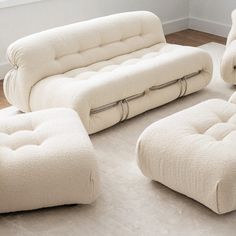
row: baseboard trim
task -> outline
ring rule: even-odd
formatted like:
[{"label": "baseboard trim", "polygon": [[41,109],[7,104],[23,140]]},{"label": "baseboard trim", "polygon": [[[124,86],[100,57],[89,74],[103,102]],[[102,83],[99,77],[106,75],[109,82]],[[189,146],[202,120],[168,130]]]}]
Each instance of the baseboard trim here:
[{"label": "baseboard trim", "polygon": [[165,35],[177,32],[183,30],[188,29],[188,17],[184,18],[182,18],[174,20],[164,22],[163,25],[163,27]]},{"label": "baseboard trim", "polygon": [[231,27],[230,25],[219,23],[220,22],[210,21],[208,20],[195,17],[189,17],[189,21],[188,28],[204,32],[209,33],[220,36],[225,37],[227,37]]},{"label": "baseboard trim", "polygon": [[10,1],[6,1],[0,2],[0,9],[3,8],[16,7],[14,6],[24,5],[37,2],[38,2],[43,0],[12,0]]},{"label": "baseboard trim", "polygon": [[3,80],[7,72],[11,69],[11,65],[8,63],[0,63],[0,80]]}]

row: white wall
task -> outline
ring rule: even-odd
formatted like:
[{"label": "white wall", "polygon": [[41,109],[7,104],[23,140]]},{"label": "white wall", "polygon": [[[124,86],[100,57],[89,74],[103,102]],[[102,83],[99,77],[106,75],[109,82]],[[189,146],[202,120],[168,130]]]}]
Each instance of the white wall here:
[{"label": "white wall", "polygon": [[214,34],[219,35],[226,37],[227,36],[231,26],[231,13],[233,9],[236,9],[236,0],[189,0],[189,26],[190,28],[199,30]]},{"label": "white wall", "polygon": [[43,1],[25,5],[21,5],[9,8],[4,8],[0,9],[0,27],[1,31],[0,40],[0,78],[2,78],[5,73],[9,68],[5,57],[6,49],[10,43],[24,36],[50,28],[100,16],[120,12],[138,10],[149,10],[159,15],[164,24],[165,32],[169,33],[186,28],[188,23],[188,0],[45,0]]}]

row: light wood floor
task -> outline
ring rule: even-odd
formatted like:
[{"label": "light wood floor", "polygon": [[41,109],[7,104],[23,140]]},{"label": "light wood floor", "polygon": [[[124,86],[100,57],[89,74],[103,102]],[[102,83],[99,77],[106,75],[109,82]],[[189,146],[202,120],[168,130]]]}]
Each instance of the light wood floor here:
[{"label": "light wood floor", "polygon": [[0,109],[5,107],[9,106],[9,105],[4,96],[3,89],[3,80],[0,80]]},{"label": "light wood floor", "polygon": [[206,33],[188,29],[189,30],[186,30],[174,33],[166,36],[167,40],[168,43],[181,44],[179,45],[192,46],[197,47],[207,43],[214,42],[222,44],[225,44],[226,42],[226,38]]},{"label": "light wood floor", "polygon": [[[188,29],[189,30],[186,30],[174,33],[166,36],[167,42],[170,43],[179,44],[181,45],[192,46],[196,47],[210,42],[214,42],[224,44],[226,43],[226,39],[222,37],[210,34],[197,31]],[[0,81],[0,108],[3,108],[9,106],[9,105],[4,96],[3,89],[2,90],[3,83],[4,82]]]}]

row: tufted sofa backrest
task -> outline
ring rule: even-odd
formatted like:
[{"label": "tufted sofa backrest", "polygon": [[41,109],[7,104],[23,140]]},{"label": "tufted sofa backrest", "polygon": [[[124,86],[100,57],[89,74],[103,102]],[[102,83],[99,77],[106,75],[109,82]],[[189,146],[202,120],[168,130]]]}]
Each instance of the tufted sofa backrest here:
[{"label": "tufted sofa backrest", "polygon": [[5,76],[4,88],[5,94],[11,104],[16,106],[23,111],[30,111],[29,100],[31,90],[34,85],[41,80],[49,76],[61,74],[73,69],[90,65],[97,62],[110,59],[117,56],[122,55],[166,41],[165,39],[161,23],[158,17],[151,12],[141,11],[137,12],[130,12],[113,15],[90,20],[52,29],[23,38],[10,45],[7,52],[10,63],[13,65],[13,69]]}]

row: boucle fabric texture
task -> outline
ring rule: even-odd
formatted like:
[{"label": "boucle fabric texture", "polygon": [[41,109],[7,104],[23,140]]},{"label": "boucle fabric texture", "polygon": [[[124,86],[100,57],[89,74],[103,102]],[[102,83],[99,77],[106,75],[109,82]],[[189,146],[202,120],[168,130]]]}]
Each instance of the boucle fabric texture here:
[{"label": "boucle fabric texture", "polygon": [[8,50],[8,58],[14,68],[6,75],[4,86],[5,95],[10,103],[25,112],[57,107],[68,107],[77,111],[87,131],[91,134],[109,127],[119,122],[133,117],[148,110],[162,105],[181,97],[197,91],[203,88],[210,82],[212,75],[212,61],[208,53],[201,49],[167,44],[159,18],[151,12],[139,11],[118,14],[99,18],[53,29],[23,38],[12,44]]},{"label": "boucle fabric texture", "polygon": [[213,99],[199,104],[163,119],[153,124],[146,129],[140,137],[137,146],[138,164],[143,174],[149,178],[165,185],[176,191],[196,200],[208,207],[216,213],[221,214],[232,211],[236,209],[236,159],[235,154],[236,132],[236,105],[219,99]]},{"label": "boucle fabric texture", "polygon": [[70,109],[52,109],[30,113],[22,114],[13,107],[0,110],[0,211],[1,213],[34,209],[67,204],[87,204],[93,202],[99,194],[100,188],[98,171],[93,148],[89,138],[76,112]]},{"label": "boucle fabric texture", "polygon": [[232,26],[229,35],[228,35],[226,48],[221,64],[221,75],[225,82],[236,85],[236,11],[235,9],[232,13]]},{"label": "boucle fabric texture", "polygon": [[212,81],[206,89],[177,100],[166,105],[147,112],[125,122],[120,123],[112,128],[90,136],[92,142],[96,151],[102,183],[102,193],[98,199],[93,204],[85,205],[76,205],[72,207],[58,207],[28,212],[19,212],[16,214],[6,214],[0,216],[0,235],[7,236],[13,235],[22,236],[62,236],[95,235],[99,236],[122,235],[135,236],[139,235],[158,236],[235,236],[236,215],[236,211],[220,216],[201,204],[188,197],[182,195],[157,182],[144,177],[140,171],[136,163],[135,152],[135,145],[140,134],[150,125],[160,119],[209,99],[216,98],[228,100],[230,96],[235,90],[232,86],[228,86],[221,78],[219,73],[220,61],[225,49],[224,45],[213,43],[201,46],[210,53],[214,62],[214,76]]}]

